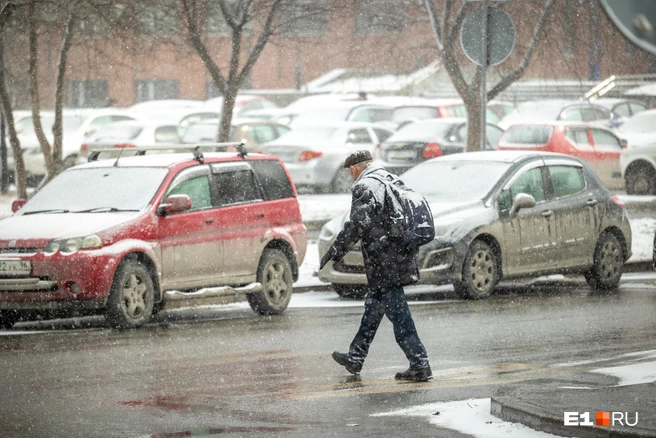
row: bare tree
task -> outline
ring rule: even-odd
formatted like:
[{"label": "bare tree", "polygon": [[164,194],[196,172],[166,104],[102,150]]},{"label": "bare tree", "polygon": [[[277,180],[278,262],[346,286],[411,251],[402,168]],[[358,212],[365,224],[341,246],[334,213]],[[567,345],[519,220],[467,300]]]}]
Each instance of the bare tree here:
[{"label": "bare tree", "polygon": [[[320,2],[297,0],[218,0],[214,1],[192,0],[179,0],[188,41],[200,57],[211,77],[213,82],[223,97],[223,102],[219,132],[219,141],[225,141],[229,139],[232,116],[237,93],[249,76],[265,47],[273,36],[282,31],[289,33],[294,24],[309,23],[316,17],[324,19],[329,9]],[[227,27],[230,40],[230,54],[228,59],[218,59],[212,54],[203,25],[207,22],[212,6],[218,7],[218,15]],[[244,44],[247,37],[249,41],[254,40],[254,44]],[[253,39],[254,33],[258,35]]]},{"label": "bare tree", "polygon": [[[482,67],[477,67],[470,82],[465,78],[466,65],[469,61],[458,56],[457,48],[460,29],[467,13],[474,8],[472,2],[452,0],[442,0],[441,13],[433,0],[425,0],[425,5],[433,30],[437,44],[438,51],[444,66],[457,91],[463,99],[468,114],[467,151],[473,151],[480,150],[481,138],[481,96],[480,91],[482,76]],[[535,2],[525,7],[529,8],[540,7],[539,14],[528,13],[533,11],[525,11],[525,17],[537,16],[530,39],[516,67],[502,74],[500,79],[487,93],[488,101],[494,99],[497,95],[523,76],[535,51],[538,44],[544,37],[545,24],[557,0],[546,0],[536,7]]]}]

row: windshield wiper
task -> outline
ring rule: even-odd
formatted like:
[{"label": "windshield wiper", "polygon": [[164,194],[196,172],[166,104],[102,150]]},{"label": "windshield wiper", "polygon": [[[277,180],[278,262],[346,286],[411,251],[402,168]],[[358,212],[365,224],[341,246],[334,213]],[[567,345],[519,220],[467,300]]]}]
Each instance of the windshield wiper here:
[{"label": "windshield wiper", "polygon": [[87,213],[118,212],[139,211],[138,209],[121,209],[114,207],[97,207],[93,208],[76,211],[76,213]]},{"label": "windshield wiper", "polygon": [[23,215],[39,214],[48,213],[69,213],[70,211],[66,209],[48,209],[46,210],[41,210],[24,212]]}]

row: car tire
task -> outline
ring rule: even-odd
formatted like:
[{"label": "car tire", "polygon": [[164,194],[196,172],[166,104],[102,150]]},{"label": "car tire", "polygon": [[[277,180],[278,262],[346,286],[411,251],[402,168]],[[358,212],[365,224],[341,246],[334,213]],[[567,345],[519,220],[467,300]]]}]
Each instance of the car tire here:
[{"label": "car tire", "polygon": [[654,169],[650,169],[646,167],[640,167],[627,173],[626,178],[626,190],[628,195],[656,195],[656,172]]},{"label": "car tire", "polygon": [[8,329],[12,328],[14,324],[20,320],[20,316],[17,311],[7,310],[0,310],[0,327],[3,328]]},{"label": "car tire", "polygon": [[336,173],[331,183],[331,191],[334,193],[349,193],[352,185],[353,185],[353,180],[348,169],[340,168]]},{"label": "car tire", "polygon": [[613,234],[609,232],[601,233],[595,249],[593,260],[593,265],[584,275],[587,282],[591,287],[597,290],[606,290],[616,288],[621,278],[624,264],[624,256],[622,247],[618,238]]},{"label": "car tire", "polygon": [[153,313],[155,295],[153,281],[147,268],[141,263],[135,260],[125,260],[119,264],[115,274],[108,300],[108,305],[105,316],[111,326],[118,329],[128,329],[140,327],[149,321]]},{"label": "car tire", "polygon": [[292,285],[293,281],[292,271],[290,262],[286,256],[282,251],[275,249],[266,249],[261,258],[257,273],[257,281],[261,283],[263,287],[262,291],[248,294],[247,298],[252,310],[259,314],[264,315],[282,314],[286,309],[292,296],[293,289]]},{"label": "car tire", "polygon": [[472,243],[464,259],[462,271],[462,281],[454,283],[454,289],[459,297],[469,299],[480,299],[489,297],[493,292],[499,277],[499,265],[498,258],[491,246],[484,242],[479,240]]},{"label": "car tire", "polygon": [[368,286],[359,284],[337,284],[333,283],[332,286],[335,291],[340,297],[348,299],[361,299],[365,296],[368,291]]}]

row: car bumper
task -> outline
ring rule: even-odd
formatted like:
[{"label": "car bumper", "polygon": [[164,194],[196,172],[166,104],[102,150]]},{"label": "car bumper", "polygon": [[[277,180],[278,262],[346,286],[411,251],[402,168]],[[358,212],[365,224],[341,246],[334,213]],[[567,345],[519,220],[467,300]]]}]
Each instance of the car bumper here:
[{"label": "car bumper", "polygon": [[[459,264],[456,250],[453,246],[441,247],[436,247],[431,243],[421,248],[418,258],[420,275],[419,283],[438,285],[451,284],[461,280],[461,261]],[[367,280],[364,268],[363,257],[360,251],[351,251],[339,262],[329,262],[317,274],[319,279],[324,282],[343,284],[366,284]],[[325,249],[319,253],[324,254],[328,244],[319,242]]]},{"label": "car bumper", "polygon": [[[31,262],[32,266],[29,276],[13,276],[3,275],[0,279],[0,309],[9,309],[24,308],[39,309],[63,308],[69,306],[80,306],[90,308],[102,306],[108,295],[110,290],[114,272],[120,259],[117,254],[99,250],[83,250],[69,255],[64,255],[60,253],[48,256],[41,251],[32,255],[9,255],[3,254],[0,258],[10,258],[14,260],[23,260]],[[83,304],[78,305],[66,303],[79,302]]]},{"label": "car bumper", "polygon": [[335,170],[328,169],[320,160],[310,160],[310,161],[299,163],[284,163],[293,181],[296,186],[326,186],[330,185],[335,174]]}]

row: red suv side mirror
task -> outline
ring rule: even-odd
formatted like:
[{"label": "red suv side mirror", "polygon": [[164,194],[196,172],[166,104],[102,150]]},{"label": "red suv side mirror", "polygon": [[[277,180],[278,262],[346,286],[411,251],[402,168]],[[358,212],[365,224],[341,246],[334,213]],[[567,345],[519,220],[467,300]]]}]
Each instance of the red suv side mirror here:
[{"label": "red suv side mirror", "polygon": [[158,209],[158,214],[161,216],[177,213],[189,210],[192,208],[192,204],[191,200],[189,196],[184,194],[179,194],[177,195],[172,195],[167,198],[164,204],[161,205]]},{"label": "red suv side mirror", "polygon": [[27,200],[22,198],[13,201],[11,207],[12,213],[15,213],[26,204]]}]

